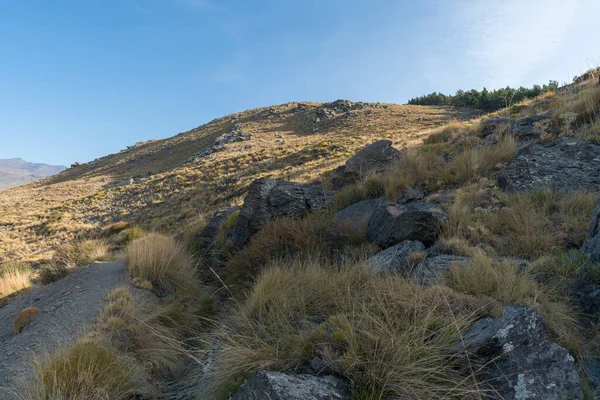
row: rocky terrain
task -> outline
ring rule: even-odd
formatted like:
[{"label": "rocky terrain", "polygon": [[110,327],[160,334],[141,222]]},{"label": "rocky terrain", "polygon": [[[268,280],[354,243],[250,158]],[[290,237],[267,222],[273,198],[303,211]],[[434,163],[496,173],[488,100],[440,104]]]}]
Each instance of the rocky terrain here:
[{"label": "rocky terrain", "polygon": [[[77,165],[53,178],[1,194],[4,260],[39,259],[34,271],[5,261],[0,279],[7,286],[23,273],[32,281],[9,295],[0,309],[0,351],[4,383],[10,388],[14,374],[33,377],[24,398],[110,398],[338,400],[363,399],[599,399],[600,395],[600,197],[599,167],[600,85],[592,78],[478,119],[458,110],[337,101],[332,103],[292,103],[234,114],[164,141],[142,143],[88,164]],[[19,335],[12,331],[12,321],[23,308],[33,306],[41,310]],[[50,355],[36,371],[26,361],[27,349]],[[109,251],[126,262],[84,265]],[[56,343],[52,324],[60,319],[69,340]],[[53,256],[52,245],[78,237],[80,246],[63,244]],[[81,328],[91,323],[93,334],[82,336]],[[57,344],[76,342],[57,354]]]},{"label": "rocky terrain", "polygon": [[56,166],[39,163],[30,163],[18,158],[13,159],[6,159],[0,160],[0,190],[2,190],[21,185],[54,175],[66,169],[64,166]]}]

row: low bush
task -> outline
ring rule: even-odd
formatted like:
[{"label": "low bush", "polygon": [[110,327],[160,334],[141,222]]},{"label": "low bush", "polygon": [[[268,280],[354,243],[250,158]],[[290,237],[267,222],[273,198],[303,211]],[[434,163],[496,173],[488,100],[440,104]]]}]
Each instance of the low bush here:
[{"label": "low bush", "polygon": [[144,237],[147,235],[146,231],[142,228],[138,226],[133,226],[135,227],[128,228],[122,231],[120,235],[120,243],[127,245],[132,242],[136,240]]}]

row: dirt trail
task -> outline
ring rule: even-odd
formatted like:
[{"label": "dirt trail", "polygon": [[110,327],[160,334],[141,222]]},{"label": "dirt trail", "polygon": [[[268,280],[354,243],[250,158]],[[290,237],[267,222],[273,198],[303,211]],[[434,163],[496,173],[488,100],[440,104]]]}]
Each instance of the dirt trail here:
[{"label": "dirt trail", "polygon": [[[54,283],[30,291],[18,297],[0,309],[0,400],[10,399],[14,398],[7,390],[15,385],[18,379],[25,379],[32,374],[31,363],[34,358],[52,351],[62,345],[74,342],[77,337],[84,333],[99,312],[107,295],[113,288],[128,284],[126,268],[124,261],[117,261],[106,263],[95,263],[81,269]],[[13,322],[16,315],[25,307],[38,307],[41,311],[20,335],[15,336],[13,332]]]}]

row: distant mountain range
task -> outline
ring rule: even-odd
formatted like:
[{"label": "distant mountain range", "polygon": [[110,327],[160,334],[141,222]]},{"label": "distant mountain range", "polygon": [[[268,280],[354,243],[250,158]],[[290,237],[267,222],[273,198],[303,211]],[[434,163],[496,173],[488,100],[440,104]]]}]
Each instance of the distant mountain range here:
[{"label": "distant mountain range", "polygon": [[40,163],[34,163],[28,162],[20,158],[15,158],[11,159],[0,159],[0,190],[2,190],[17,186],[31,182],[56,174],[66,169],[66,166],[57,166]]}]

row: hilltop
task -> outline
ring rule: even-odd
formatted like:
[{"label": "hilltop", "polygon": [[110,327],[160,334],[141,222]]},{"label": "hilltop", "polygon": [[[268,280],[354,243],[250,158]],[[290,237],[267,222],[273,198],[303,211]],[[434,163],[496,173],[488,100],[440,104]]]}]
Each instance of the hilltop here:
[{"label": "hilltop", "polygon": [[21,185],[54,175],[66,169],[64,166],[57,166],[40,163],[33,163],[25,161],[20,158],[15,158],[11,159],[0,159],[0,190],[2,190]]},{"label": "hilltop", "polygon": [[[307,182],[340,165],[358,149],[378,138],[388,138],[401,147],[419,142],[426,132],[449,121],[469,117],[468,113],[449,107],[430,107],[337,101],[332,103],[290,103],[240,112],[221,118],[170,138],[135,144],[120,152],[83,164],[74,166],[50,178],[0,193],[0,259],[17,260],[35,260],[50,257],[52,249],[61,243],[96,233],[111,223],[123,221],[152,230],[180,233],[195,221],[223,205],[239,201],[253,180],[263,177],[275,177]],[[209,155],[195,156],[215,147],[215,140],[224,135],[221,146]]]},{"label": "hilltop", "polygon": [[[5,258],[39,260],[42,264],[6,262],[0,265],[0,389],[0,398],[12,398],[11,389],[27,400],[87,398],[312,400],[401,399],[599,399],[600,393],[600,171],[600,85],[595,74],[483,116],[451,107],[357,103],[341,100],[330,103],[291,103],[232,114],[168,139],[136,144],[120,152],[67,170],[54,177],[0,193]],[[33,369],[24,349],[48,356]]]}]

